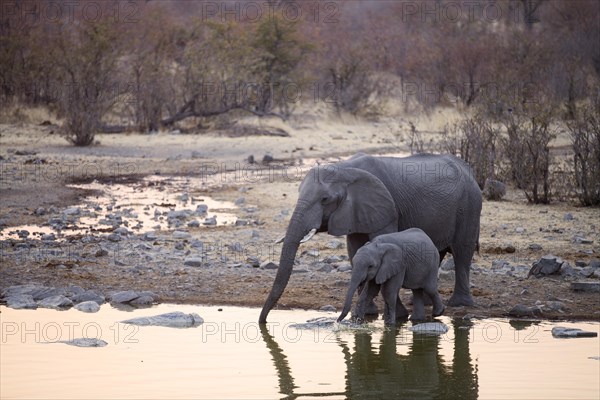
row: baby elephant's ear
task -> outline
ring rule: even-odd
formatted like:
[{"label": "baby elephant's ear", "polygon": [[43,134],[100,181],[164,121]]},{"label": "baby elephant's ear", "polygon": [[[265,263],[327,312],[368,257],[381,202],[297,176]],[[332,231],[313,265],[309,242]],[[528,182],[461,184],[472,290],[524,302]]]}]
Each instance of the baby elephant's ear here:
[{"label": "baby elephant's ear", "polygon": [[401,250],[398,246],[388,243],[383,243],[378,246],[379,255],[381,256],[381,265],[375,278],[376,284],[382,284],[391,278],[391,277],[404,272],[406,267],[402,261],[402,255]]}]

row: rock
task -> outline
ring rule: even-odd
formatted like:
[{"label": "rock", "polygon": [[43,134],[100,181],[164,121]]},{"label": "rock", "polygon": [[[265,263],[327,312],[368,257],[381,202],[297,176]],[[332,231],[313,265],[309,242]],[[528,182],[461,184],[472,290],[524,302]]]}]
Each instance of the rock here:
[{"label": "rock", "polygon": [[247,158],[247,163],[250,164],[254,164],[255,162],[255,160],[254,155],[249,155]]},{"label": "rock", "polygon": [[142,240],[147,241],[155,241],[158,239],[158,235],[154,232],[147,232],[143,234],[142,239]]},{"label": "rock", "polygon": [[105,301],[105,297],[102,295],[94,291],[90,290],[89,290],[82,293],[76,295],[71,298],[74,304],[90,301],[96,302],[98,305],[102,305]]},{"label": "rock", "polygon": [[571,290],[575,291],[590,292],[596,293],[600,292],[600,282],[588,281],[582,281],[580,282],[572,282],[570,288],[571,286]]},{"label": "rock", "polygon": [[217,225],[217,221],[215,216],[211,216],[213,217],[206,218],[203,223],[204,225],[209,226],[213,226]]},{"label": "rock", "polygon": [[245,197],[242,196],[242,197],[237,198],[234,203],[235,205],[240,206],[244,204],[245,204]]},{"label": "rock", "polygon": [[175,230],[172,234],[173,239],[187,239],[191,238],[191,234],[188,232]]},{"label": "rock", "polygon": [[598,259],[594,259],[590,261],[589,266],[595,269],[596,269],[600,268],[600,260]]},{"label": "rock", "polygon": [[6,304],[7,307],[15,309],[36,309],[38,306],[31,295],[25,295],[17,295],[5,298]]},{"label": "rock", "polygon": [[332,271],[333,271],[333,267],[330,265],[323,263],[319,263],[318,266],[317,271],[320,272],[328,273]]},{"label": "rock", "polygon": [[330,249],[339,249],[343,248],[343,243],[337,240],[332,240],[328,242],[326,246]]},{"label": "rock", "polygon": [[495,270],[497,269],[501,269],[509,266],[510,264],[508,261],[504,260],[493,260],[492,263],[491,268]]},{"label": "rock", "polygon": [[587,263],[583,260],[577,260],[575,263],[576,266],[582,268],[586,267],[587,265]]},{"label": "rock", "polygon": [[249,256],[246,258],[246,262],[252,267],[257,268],[261,266],[260,259],[259,261],[258,257],[253,256]]},{"label": "rock", "polygon": [[110,301],[116,303],[127,303],[141,296],[136,292],[131,290],[127,290],[129,291],[123,291],[112,294],[110,298]]},{"label": "rock", "polygon": [[175,245],[175,249],[178,250],[184,250],[185,248],[185,246],[183,242],[177,242]]},{"label": "rock", "polygon": [[304,255],[312,257],[317,258],[320,256],[320,252],[316,249],[311,249],[313,250],[307,250],[302,252],[301,255]]},{"label": "rock", "polygon": [[107,255],[110,253],[106,250],[101,248],[102,249],[98,249],[95,253],[95,257],[102,257]]},{"label": "rock", "polygon": [[487,200],[497,201],[502,199],[502,198],[506,193],[506,188],[504,183],[500,181],[495,180],[488,178],[485,183],[484,187],[483,194]]},{"label": "rock", "polygon": [[586,331],[580,329],[563,327],[558,326],[552,328],[552,336],[556,338],[567,338],[590,337],[597,337],[598,335],[596,332]]},{"label": "rock", "polygon": [[534,262],[532,267],[529,272],[528,277],[532,275],[538,277],[548,275],[556,274],[560,271],[563,261],[561,258],[551,255],[546,255],[542,257],[538,261]]},{"label": "rock", "polygon": [[268,164],[274,161],[274,160],[273,156],[269,154],[265,154],[262,160],[263,165],[264,164]]},{"label": "rock", "polygon": [[515,232],[518,233],[523,233],[527,230],[525,228],[521,227],[517,227],[516,229],[515,227]]},{"label": "rock", "polygon": [[86,301],[77,304],[73,307],[79,311],[87,313],[94,313],[99,311],[100,307],[97,302],[93,301]]},{"label": "rock", "polygon": [[272,262],[268,261],[264,261],[264,262],[260,264],[260,268],[263,269],[270,269],[270,270],[279,268],[278,267],[278,265]]},{"label": "rock", "polygon": [[543,249],[541,245],[536,243],[532,243],[534,244],[530,244],[528,248],[533,251],[539,251]]},{"label": "rock", "polygon": [[573,237],[573,243],[578,244],[593,244],[593,240],[582,237],[582,236],[577,235]]},{"label": "rock", "polygon": [[416,333],[429,334],[434,334],[439,335],[444,334],[448,332],[448,326],[443,323],[439,322],[426,322],[428,323],[423,323],[411,326],[407,329]]},{"label": "rock", "polygon": [[594,275],[595,269],[591,267],[584,267],[586,268],[582,268],[579,272],[580,275],[586,278],[592,277]]},{"label": "rock", "polygon": [[568,221],[573,220],[574,218],[572,214],[570,213],[565,213],[563,217],[563,220]]},{"label": "rock", "polygon": [[336,308],[334,306],[330,305],[327,305],[320,307],[319,311],[330,312],[336,312]]},{"label": "rock", "polygon": [[246,220],[242,219],[237,219],[235,222],[235,226],[244,226],[249,224],[250,223]]},{"label": "rock", "polygon": [[136,306],[149,306],[153,305],[155,300],[152,296],[148,295],[141,295],[141,296],[129,302],[129,304]]},{"label": "rock", "polygon": [[351,263],[347,262],[348,263],[342,263],[337,265],[337,271],[340,272],[348,272],[352,270],[352,266]]},{"label": "rock", "polygon": [[38,306],[42,308],[47,308],[61,310],[73,306],[73,302],[68,298],[62,295],[56,295],[58,296],[47,297],[42,300],[38,301]]},{"label": "rock", "polygon": [[48,233],[50,234],[45,234],[41,236],[41,240],[44,241],[52,241],[56,240],[54,233]]},{"label": "rock", "polygon": [[541,311],[539,307],[535,306],[529,307],[522,304],[516,304],[508,313],[509,315],[515,317],[534,317],[538,315],[541,315]]},{"label": "rock", "polygon": [[44,207],[40,207],[35,210],[34,214],[40,216],[45,215],[47,211],[46,210]]},{"label": "rock", "polygon": [[196,267],[201,267],[204,263],[204,259],[201,257],[190,257],[185,259],[184,264],[185,266]]},{"label": "rock", "polygon": [[128,236],[131,232],[125,227],[119,227],[115,229],[114,228],[113,233],[114,233],[118,234],[122,236]]},{"label": "rock", "polygon": [[201,152],[197,151],[192,151],[191,154],[191,158],[194,159],[200,159],[205,158],[203,154]]},{"label": "rock", "polygon": [[63,215],[69,215],[71,216],[76,215],[80,215],[81,211],[80,208],[76,207],[70,207],[72,208],[68,208],[63,211]]},{"label": "rock", "polygon": [[108,235],[107,234],[106,239],[112,242],[118,242],[123,240],[123,238],[118,234],[116,233],[112,233]]},{"label": "rock", "polygon": [[438,272],[438,279],[441,281],[454,282],[455,280],[455,273],[454,269],[449,271],[440,269]]},{"label": "rock", "polygon": [[344,258],[341,256],[336,255],[332,255],[324,258],[323,261],[325,263],[338,263],[344,261]]},{"label": "rock", "polygon": [[578,275],[580,271],[580,268],[575,268],[571,266],[568,262],[564,262],[561,267],[560,272],[561,276],[566,277]]},{"label": "rock", "polygon": [[186,314],[182,312],[171,312],[155,316],[135,318],[123,321],[121,322],[124,323],[142,326],[157,326],[181,328],[195,327],[201,325],[204,321],[198,314],[194,313]]},{"label": "rock", "polygon": [[546,310],[552,312],[560,311],[564,311],[565,307],[564,303],[560,301],[549,301],[542,307]]},{"label": "rock", "polygon": [[203,215],[207,213],[208,209],[208,206],[205,204],[199,204],[196,208],[195,213],[199,215]]},{"label": "rock", "polygon": [[449,257],[442,262],[441,266],[441,270],[446,271],[450,271],[455,270],[455,265],[453,257]]},{"label": "rock", "polygon": [[105,341],[101,339],[93,338],[75,338],[75,339],[68,341],[63,341],[59,343],[64,343],[68,345],[79,347],[105,347],[108,343]]}]

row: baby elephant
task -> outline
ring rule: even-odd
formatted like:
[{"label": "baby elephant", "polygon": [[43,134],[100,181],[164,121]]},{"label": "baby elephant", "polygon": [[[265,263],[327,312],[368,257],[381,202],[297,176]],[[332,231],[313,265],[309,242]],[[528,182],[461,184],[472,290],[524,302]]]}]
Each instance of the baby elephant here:
[{"label": "baby elephant", "polygon": [[425,320],[424,308],[423,291],[433,299],[433,317],[442,315],[444,308],[437,287],[437,277],[439,262],[439,254],[437,248],[431,240],[421,229],[412,228],[405,231],[381,235],[369,242],[359,249],[352,260],[353,267],[351,280],[343,310],[337,321],[343,320],[348,313],[350,309],[354,293],[361,284],[365,284],[360,296],[355,317],[360,318],[364,316],[364,309],[369,293],[377,293],[380,284],[383,298],[385,302],[384,320],[387,325],[395,325],[397,317],[407,317],[408,313],[399,299],[398,294],[401,287],[413,290],[413,312],[411,316],[412,320]]}]

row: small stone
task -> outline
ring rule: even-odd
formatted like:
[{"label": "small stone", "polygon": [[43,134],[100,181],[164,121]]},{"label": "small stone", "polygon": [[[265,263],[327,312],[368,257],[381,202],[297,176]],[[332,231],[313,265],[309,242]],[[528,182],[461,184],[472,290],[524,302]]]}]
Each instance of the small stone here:
[{"label": "small stone", "polygon": [[533,263],[531,270],[529,272],[528,276],[533,275],[538,277],[540,276],[556,274],[560,271],[563,261],[561,258],[551,255],[545,255],[537,261]]},{"label": "small stone", "polygon": [[204,266],[204,259],[201,257],[189,257],[184,260],[184,264],[185,266],[196,267],[201,267],[203,264]]},{"label": "small stone", "polygon": [[234,203],[235,205],[240,206],[244,204],[245,204],[245,197],[242,196],[242,197],[237,198]]},{"label": "small stone", "polygon": [[38,306],[31,295],[17,295],[6,298],[5,299],[7,307],[15,309],[36,309]]},{"label": "small stone", "polygon": [[93,301],[84,301],[86,302],[82,302],[75,305],[74,308],[82,312],[90,313],[94,313],[100,311],[100,307],[97,302]]},{"label": "small stone", "polygon": [[414,325],[408,328],[408,330],[418,333],[427,334],[434,334],[439,335],[447,333],[449,329],[448,326],[443,323],[439,322],[428,322],[425,323]]},{"label": "small stone", "polygon": [[581,268],[585,268],[587,265],[587,263],[583,260],[577,260],[575,263],[576,266]]},{"label": "small stone", "polygon": [[149,306],[153,305],[155,300],[152,296],[146,295],[141,295],[141,296],[131,301],[129,304],[136,306]]},{"label": "small stone", "polygon": [[217,221],[215,216],[211,216],[213,217],[206,218],[203,223],[204,225],[209,226],[213,226],[217,225]]},{"label": "small stone", "polygon": [[509,266],[510,263],[508,261],[504,260],[493,260],[491,265],[492,269],[501,269],[505,267]]},{"label": "small stone", "polygon": [[158,239],[158,235],[154,232],[146,232],[142,237],[143,240],[148,241],[155,241]]},{"label": "small stone", "polygon": [[68,345],[79,347],[103,347],[107,346],[107,342],[101,339],[93,338],[75,338],[75,339],[68,341],[64,341],[60,343],[64,343]]},{"label": "small stone", "polygon": [[235,222],[235,226],[243,226],[248,225],[248,221],[243,219],[237,219]]},{"label": "small stone", "polygon": [[577,244],[593,244],[593,240],[589,239],[580,236],[576,236],[573,238],[573,242]]},{"label": "small stone", "polygon": [[208,206],[205,204],[199,204],[196,208],[195,213],[199,215],[203,215],[207,213],[208,209]]},{"label": "small stone", "polygon": [[316,264],[320,267],[317,268],[317,272],[321,272],[328,273],[332,271],[333,271],[333,267],[331,265],[323,263]]},{"label": "small stone", "polygon": [[105,302],[105,298],[103,295],[99,294],[94,291],[90,290],[89,290],[82,293],[76,295],[72,297],[72,301],[77,304],[78,303],[89,301],[93,301],[100,305],[101,305]]},{"label": "small stone", "polygon": [[120,234],[114,233],[112,233],[106,236],[107,240],[108,240],[112,242],[118,242],[123,240],[123,239]]},{"label": "small stone", "polygon": [[54,233],[48,233],[50,234],[45,234],[41,236],[41,240],[44,241],[52,241],[56,240]]},{"label": "small stone", "polygon": [[44,207],[40,207],[36,209],[34,213],[39,216],[47,214],[46,213],[46,209]]},{"label": "small stone", "polygon": [[99,249],[95,252],[95,256],[98,257],[102,257],[108,255],[109,253],[108,251],[102,248],[100,249]]},{"label": "small stone", "polygon": [[552,328],[552,336],[556,338],[568,338],[591,337],[597,337],[598,335],[596,332],[586,331],[580,329],[563,327],[558,326]]},{"label": "small stone", "polygon": [[181,328],[195,327],[201,325],[204,321],[198,314],[194,313],[186,314],[182,312],[171,312],[155,316],[135,318],[123,321],[123,323],[142,326],[157,326]]},{"label": "small stone", "polygon": [[576,291],[591,292],[596,293],[600,292],[600,282],[587,281],[584,281],[580,282],[572,282],[571,285],[571,290]]},{"label": "small stone", "polygon": [[343,248],[343,243],[337,240],[332,240],[327,243],[327,248],[332,249],[339,249]]},{"label": "small stone", "polygon": [[526,288],[522,290],[520,294],[520,295],[524,296],[522,295],[528,295],[529,293],[528,288],[527,290]]},{"label": "small stone", "polygon": [[584,267],[586,268],[582,268],[579,272],[580,275],[586,278],[587,278],[591,277],[594,273],[595,271],[595,269],[591,267]]},{"label": "small stone", "polygon": [[80,208],[76,207],[72,207],[64,210],[63,213],[65,215],[79,215],[81,212]]},{"label": "small stone", "polygon": [[565,213],[563,217],[563,220],[567,221],[574,220],[574,218],[572,214],[570,213]]},{"label": "small stone", "polygon": [[203,154],[198,151],[192,151],[191,154],[191,158],[194,159],[200,159],[205,158]]},{"label": "small stone", "polygon": [[516,233],[523,233],[527,230],[525,228],[521,227],[517,227],[515,230]]},{"label": "small stone", "polygon": [[173,239],[187,239],[191,238],[191,234],[188,232],[175,230],[172,234]]},{"label": "small stone", "polygon": [[273,270],[278,268],[278,265],[272,262],[268,261],[264,261],[264,262],[260,264],[260,268],[263,269]]},{"label": "small stone", "polygon": [[532,243],[534,244],[530,244],[528,248],[533,251],[541,251],[543,249],[541,245],[536,243]]},{"label": "small stone", "polygon": [[530,307],[526,306],[522,304],[516,304],[508,313],[509,315],[515,317],[533,317],[541,314],[541,312],[540,308],[536,306]]},{"label": "small stone", "polygon": [[600,268],[600,260],[598,259],[594,259],[590,261],[589,266],[595,269],[596,269]]},{"label": "small stone", "polygon": [[565,307],[564,303],[560,301],[549,301],[544,305],[544,309],[545,309],[552,312],[563,311]]},{"label": "small stone", "polygon": [[264,164],[268,164],[274,161],[273,155],[267,154],[263,156],[262,163]]},{"label": "small stone", "polygon": [[118,234],[122,236],[128,236],[131,232],[125,227],[119,227],[115,229],[114,228],[113,233],[114,233]]},{"label": "small stone", "polygon": [[197,220],[193,220],[189,222],[188,221],[187,226],[192,228],[196,228],[200,226],[200,222]]},{"label": "small stone", "polygon": [[347,262],[349,263],[342,263],[337,265],[337,271],[340,272],[348,272],[352,270],[352,266],[351,263]]},{"label": "small stone", "polygon": [[127,303],[139,297],[140,296],[137,292],[130,290],[128,291],[123,291],[115,293],[111,296],[110,301],[116,303]]},{"label": "small stone", "polygon": [[327,305],[320,307],[319,311],[330,312],[336,312],[336,308],[334,306],[330,305]]},{"label": "small stone", "polygon": [[61,310],[59,309],[64,309],[73,306],[73,302],[68,298],[62,295],[58,295],[56,296],[48,297],[38,301],[38,306],[42,308],[47,308]]},{"label": "small stone", "polygon": [[185,248],[185,244],[182,242],[177,242],[175,245],[175,249],[178,250],[184,250]]}]

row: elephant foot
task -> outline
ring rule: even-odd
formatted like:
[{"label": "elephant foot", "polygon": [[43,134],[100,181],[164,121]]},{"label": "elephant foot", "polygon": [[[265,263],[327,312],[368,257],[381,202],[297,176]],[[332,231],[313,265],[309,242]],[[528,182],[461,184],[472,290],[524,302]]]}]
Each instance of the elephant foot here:
[{"label": "elephant foot", "polygon": [[445,307],[443,305],[439,311],[433,310],[433,314],[432,315],[434,318],[443,315],[444,311],[445,311]]},{"label": "elephant foot", "polygon": [[473,297],[469,294],[460,294],[454,293],[448,301],[447,304],[450,307],[472,306],[474,305]]},{"label": "elephant foot", "polygon": [[414,314],[414,312],[410,317],[410,321],[414,321],[412,322],[419,321],[424,321],[425,319],[425,315],[418,314]]}]

